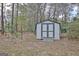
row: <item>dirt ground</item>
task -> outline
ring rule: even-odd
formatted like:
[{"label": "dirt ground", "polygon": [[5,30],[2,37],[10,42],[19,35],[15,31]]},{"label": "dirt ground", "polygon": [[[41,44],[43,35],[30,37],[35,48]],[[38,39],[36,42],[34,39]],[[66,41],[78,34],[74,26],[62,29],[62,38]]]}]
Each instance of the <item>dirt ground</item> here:
[{"label": "dirt ground", "polygon": [[22,39],[20,37],[16,39],[17,38],[12,38],[11,36],[9,37],[1,36],[0,34],[0,55],[4,55],[15,56],[75,56],[75,55],[79,56],[79,41],[73,40],[74,41],[70,40],[69,40],[65,37],[62,38],[62,39],[55,41],[48,41],[38,40],[36,39],[34,34],[32,33],[24,33]]}]

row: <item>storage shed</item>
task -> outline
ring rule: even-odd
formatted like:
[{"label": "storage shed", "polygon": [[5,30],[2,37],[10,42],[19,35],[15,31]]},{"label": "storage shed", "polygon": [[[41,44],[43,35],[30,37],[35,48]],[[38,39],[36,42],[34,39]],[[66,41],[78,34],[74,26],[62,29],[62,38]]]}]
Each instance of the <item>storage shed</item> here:
[{"label": "storage shed", "polygon": [[47,39],[49,40],[50,39],[55,40],[59,40],[60,38],[60,23],[49,20],[45,20],[41,22],[36,24],[36,38],[39,39],[43,39],[41,40],[45,39],[43,40]]}]

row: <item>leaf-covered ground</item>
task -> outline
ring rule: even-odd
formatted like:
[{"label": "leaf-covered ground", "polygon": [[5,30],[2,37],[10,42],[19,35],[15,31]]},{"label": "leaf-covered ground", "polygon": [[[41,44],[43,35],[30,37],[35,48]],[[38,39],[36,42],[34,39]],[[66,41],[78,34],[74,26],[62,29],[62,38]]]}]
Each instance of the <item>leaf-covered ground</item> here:
[{"label": "leaf-covered ground", "polygon": [[65,37],[64,36],[61,40],[55,41],[48,41],[36,40],[35,35],[32,33],[24,33],[23,36],[22,40],[20,37],[16,39],[17,38],[12,38],[10,34],[10,37],[1,36],[0,34],[0,54],[3,53],[3,55],[8,54],[6,55],[15,56],[54,56],[52,55],[56,56],[54,55],[60,55],[58,56],[63,55],[61,56],[66,55],[66,56],[69,55],[79,55],[79,41],[73,40],[74,41],[70,40],[69,40]]}]

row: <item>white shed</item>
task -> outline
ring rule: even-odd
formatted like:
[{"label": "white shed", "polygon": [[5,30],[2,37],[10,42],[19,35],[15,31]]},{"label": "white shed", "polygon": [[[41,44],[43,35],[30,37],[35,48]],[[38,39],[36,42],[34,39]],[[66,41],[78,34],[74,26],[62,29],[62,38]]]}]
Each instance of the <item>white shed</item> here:
[{"label": "white shed", "polygon": [[39,39],[43,39],[41,40],[45,39],[43,40],[47,39],[58,40],[60,39],[60,23],[51,21],[49,20],[44,20],[44,21],[36,24],[36,38]]}]

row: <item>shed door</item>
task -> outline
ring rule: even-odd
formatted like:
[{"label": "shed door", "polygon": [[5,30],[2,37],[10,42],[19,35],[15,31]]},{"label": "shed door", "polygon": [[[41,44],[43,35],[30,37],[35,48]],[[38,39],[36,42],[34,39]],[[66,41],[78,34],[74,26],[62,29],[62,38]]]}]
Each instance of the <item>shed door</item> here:
[{"label": "shed door", "polygon": [[53,28],[53,24],[48,24],[48,37],[53,37],[54,36],[53,33],[54,35]]},{"label": "shed door", "polygon": [[45,38],[53,38],[54,36],[54,30],[53,32],[54,28],[53,30],[54,25],[51,23],[43,23],[42,26],[42,37]]}]

